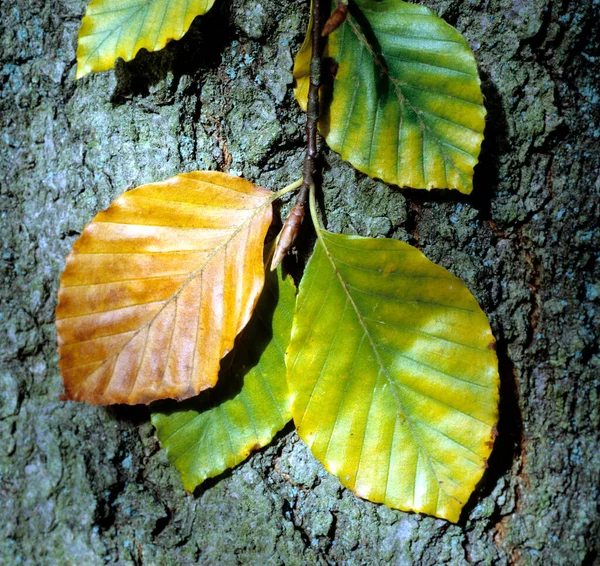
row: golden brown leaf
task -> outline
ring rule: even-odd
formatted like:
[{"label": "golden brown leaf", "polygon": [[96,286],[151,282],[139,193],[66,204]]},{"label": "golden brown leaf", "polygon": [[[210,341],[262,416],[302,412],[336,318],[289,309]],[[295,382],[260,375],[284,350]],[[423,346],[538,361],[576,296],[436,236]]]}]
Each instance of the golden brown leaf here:
[{"label": "golden brown leaf", "polygon": [[250,318],[264,283],[263,246],[266,232],[271,222],[274,194],[240,178],[216,172],[196,172],[177,176],[163,182],[145,185],[122,195],[105,211],[98,214],[75,243],[61,278],[56,315],[61,369],[67,398],[99,404],[126,403],[145,403],[164,398],[186,399],[216,384],[221,359],[233,346],[235,338]]}]

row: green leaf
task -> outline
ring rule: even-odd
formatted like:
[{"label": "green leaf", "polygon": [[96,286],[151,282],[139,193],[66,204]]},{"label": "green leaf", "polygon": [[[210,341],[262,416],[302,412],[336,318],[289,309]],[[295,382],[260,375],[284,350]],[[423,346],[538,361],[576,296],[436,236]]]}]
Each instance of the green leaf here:
[{"label": "green leaf", "polygon": [[[349,4],[349,14],[345,23],[329,36],[326,54],[339,64],[333,84],[333,93],[322,90],[323,99],[332,99],[324,108],[320,129],[330,147],[359,170],[392,184],[417,188],[453,188],[467,194],[472,191],[473,169],[478,160],[485,122],[485,113],[476,63],[469,45],[457,31],[425,7],[395,0],[352,0]],[[310,42],[305,42],[295,62],[296,95],[302,107],[306,110],[307,83],[311,51]]]},{"label": "green leaf", "polygon": [[267,273],[264,291],[248,326],[242,333],[234,349],[223,361],[221,373],[217,386],[190,400],[180,403],[166,402],[156,403],[151,407],[152,421],[169,460],[181,473],[185,489],[192,491],[206,479],[215,476],[245,460],[251,452],[269,443],[273,437],[291,418],[289,393],[285,377],[286,372],[284,354],[290,335],[292,316],[295,304],[295,288],[289,277],[284,279],[279,271]]},{"label": "green leaf", "polygon": [[319,230],[319,240],[301,282],[291,339],[286,358],[294,418],[299,434],[324,466],[360,497],[395,508],[426,513],[456,522],[463,507],[482,475],[492,449],[498,415],[499,381],[494,339],[484,313],[462,282],[409,245],[395,240],[345,236]]},{"label": "green leaf", "polygon": [[126,61],[131,61],[142,47],[150,51],[161,50],[170,40],[178,40],[186,33],[196,16],[205,14],[213,5],[213,0],[91,0],[79,31],[77,55],[77,78],[81,78],[91,72],[111,69],[119,56]]}]

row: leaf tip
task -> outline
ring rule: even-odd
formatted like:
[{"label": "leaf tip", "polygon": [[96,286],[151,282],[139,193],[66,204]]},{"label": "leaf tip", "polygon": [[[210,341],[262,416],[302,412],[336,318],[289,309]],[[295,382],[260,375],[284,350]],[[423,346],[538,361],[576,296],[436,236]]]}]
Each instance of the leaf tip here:
[{"label": "leaf tip", "polygon": [[85,60],[83,51],[81,45],[78,48],[76,56],[76,74],[75,78],[78,80],[89,74],[94,70],[90,64]]},{"label": "leaf tip", "polygon": [[285,255],[286,252],[281,249],[278,244],[275,250],[273,257],[270,264],[270,270],[271,272],[275,271],[283,259]]},{"label": "leaf tip", "polygon": [[90,71],[83,70],[78,63],[76,73],[76,80],[78,80],[89,74]]}]

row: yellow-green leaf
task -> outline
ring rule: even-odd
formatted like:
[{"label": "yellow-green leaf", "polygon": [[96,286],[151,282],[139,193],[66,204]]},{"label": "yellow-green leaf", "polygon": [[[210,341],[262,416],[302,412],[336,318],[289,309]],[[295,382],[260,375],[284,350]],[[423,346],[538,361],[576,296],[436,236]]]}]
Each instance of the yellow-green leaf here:
[{"label": "yellow-green leaf", "polygon": [[161,50],[170,40],[178,40],[186,33],[196,16],[205,14],[213,5],[214,0],[92,0],[89,4],[79,32],[77,55],[77,79],[93,71],[104,71],[112,68],[116,59],[120,57],[126,61],[132,60],[140,49],[144,48],[150,51]]},{"label": "yellow-green leaf", "polygon": [[245,460],[251,452],[269,443],[273,437],[291,418],[290,401],[286,378],[284,353],[289,341],[293,313],[295,305],[295,289],[290,277],[282,278],[280,268],[277,273],[271,271],[267,276],[264,292],[248,326],[241,334],[234,350],[224,361],[217,387],[183,403],[158,404],[152,407],[152,421],[170,462],[181,472],[185,489],[191,491],[209,477],[213,477]]},{"label": "yellow-green leaf", "polygon": [[499,381],[495,344],[486,316],[462,282],[409,245],[395,240],[345,236],[319,230],[319,239],[300,286],[291,342],[286,356],[294,419],[299,433],[322,464],[360,497],[399,509],[426,513],[457,522],[462,508],[482,475],[492,449],[498,415]]},{"label": "yellow-green leaf", "polygon": [[[476,62],[469,46],[461,34],[425,7],[395,0],[350,0],[347,21],[329,37],[325,55],[334,59],[338,65],[332,92],[322,91],[323,98],[332,101],[324,107],[320,128],[329,146],[361,171],[395,185],[417,188],[453,188],[465,193],[471,193],[473,169],[478,160],[485,122],[485,113]],[[295,62],[296,95],[302,107],[306,109],[307,82],[311,52],[310,42],[305,42]]]}]

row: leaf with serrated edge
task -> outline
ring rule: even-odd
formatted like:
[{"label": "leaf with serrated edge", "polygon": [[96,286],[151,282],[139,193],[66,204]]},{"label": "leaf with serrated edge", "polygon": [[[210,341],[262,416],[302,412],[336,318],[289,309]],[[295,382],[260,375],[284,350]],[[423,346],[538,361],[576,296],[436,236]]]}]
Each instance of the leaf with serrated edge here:
[{"label": "leaf with serrated edge", "polygon": [[276,433],[291,419],[290,399],[287,385],[284,353],[289,341],[295,301],[295,289],[290,277],[283,279],[280,270],[268,273],[263,293],[250,322],[238,337],[235,348],[224,360],[218,384],[215,388],[183,403],[159,403],[152,407],[152,421],[157,430],[157,434],[169,460],[181,473],[185,489],[192,491],[207,478],[214,477],[245,460],[251,452],[268,444]]},{"label": "leaf with serrated edge", "polygon": [[180,39],[188,30],[195,17],[205,14],[212,6],[215,0],[91,0],[88,6],[79,31],[77,55],[77,78],[81,78],[91,72],[107,70],[113,68],[115,60],[120,57],[125,61],[131,61],[142,47],[151,52],[162,49],[169,41]]},{"label": "leaf with serrated edge", "polygon": [[301,282],[291,340],[286,357],[292,401],[292,412],[299,434],[326,468],[360,497],[398,509],[426,513],[456,522],[464,505],[481,477],[492,449],[498,415],[499,383],[495,342],[485,315],[462,282],[409,245],[395,240],[338,235],[322,230],[315,250]]},{"label": "leaf with serrated edge", "polygon": [[[322,88],[322,98],[331,101],[325,105],[320,128],[329,146],[359,170],[392,184],[417,188],[453,188],[467,194],[472,191],[473,170],[478,160],[485,123],[485,112],[476,62],[469,46],[461,34],[425,7],[394,0],[354,0],[349,3],[349,14],[345,23],[329,36],[325,56],[333,58],[338,65],[331,93]],[[305,110],[311,49],[310,42],[305,41],[295,63],[296,96]]]},{"label": "leaf with serrated edge", "polygon": [[126,403],[145,403],[164,398],[186,399],[216,384],[221,359],[232,347],[236,336],[249,320],[264,283],[263,253],[265,236],[272,219],[272,202],[277,195],[240,178],[216,172],[195,172],[180,175],[159,183],[148,184],[123,194],[106,210],[98,214],[75,243],[61,278],[56,315],[61,370],[67,398],[99,404]]}]

